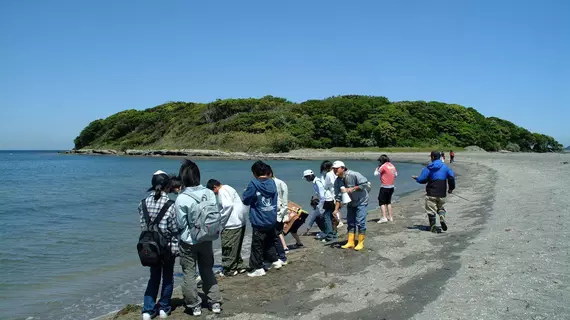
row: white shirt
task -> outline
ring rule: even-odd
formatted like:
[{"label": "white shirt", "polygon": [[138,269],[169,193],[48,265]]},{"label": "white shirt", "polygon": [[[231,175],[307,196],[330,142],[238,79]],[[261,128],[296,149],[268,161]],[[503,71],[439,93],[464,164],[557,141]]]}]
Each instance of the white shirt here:
[{"label": "white shirt", "polygon": [[276,185],[278,194],[277,215],[277,221],[279,222],[283,222],[285,217],[288,213],[288,188],[285,182],[277,178],[273,178]]},{"label": "white shirt", "polygon": [[228,185],[222,185],[218,192],[218,200],[222,208],[221,215],[223,220],[227,218],[227,223],[225,224],[224,229],[236,229],[245,226],[245,209],[243,204],[239,195],[234,188]]},{"label": "white shirt", "polygon": [[313,183],[313,189],[315,193],[319,198],[319,204],[317,205],[317,209],[321,214],[324,213],[324,209],[323,209],[325,201],[326,201],[325,192],[325,188],[323,183],[321,179],[316,177],[315,177],[312,183]]},{"label": "white shirt", "polygon": [[328,172],[327,171],[326,175],[321,176],[321,179],[323,182],[325,190],[325,201],[334,201],[334,183],[337,177],[332,170]]}]

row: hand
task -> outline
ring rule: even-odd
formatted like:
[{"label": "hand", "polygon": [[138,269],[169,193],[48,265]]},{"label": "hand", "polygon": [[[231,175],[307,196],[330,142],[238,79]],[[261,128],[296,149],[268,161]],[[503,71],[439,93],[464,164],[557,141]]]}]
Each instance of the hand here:
[{"label": "hand", "polygon": [[417,176],[412,176],[412,179],[415,180],[417,179]]},{"label": "hand", "polygon": [[347,189],[347,193],[353,193],[355,191],[355,187],[352,187]]}]

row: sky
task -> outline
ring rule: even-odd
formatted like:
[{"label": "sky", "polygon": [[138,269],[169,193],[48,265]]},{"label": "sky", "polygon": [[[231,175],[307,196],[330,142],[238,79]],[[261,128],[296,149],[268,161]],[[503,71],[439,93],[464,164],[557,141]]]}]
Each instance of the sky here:
[{"label": "sky", "polygon": [[570,1],[485,0],[327,1],[314,0],[262,1],[167,1],[133,0],[61,1],[1,0],[0,8],[0,149],[68,149],[73,147],[73,140],[88,123],[126,109],[145,109],[170,101],[208,102],[220,98],[278,96],[297,102],[344,94],[383,95],[392,101],[411,100],[439,101],[473,107],[486,116],[500,117],[533,131],[550,135],[566,146],[570,143]]}]

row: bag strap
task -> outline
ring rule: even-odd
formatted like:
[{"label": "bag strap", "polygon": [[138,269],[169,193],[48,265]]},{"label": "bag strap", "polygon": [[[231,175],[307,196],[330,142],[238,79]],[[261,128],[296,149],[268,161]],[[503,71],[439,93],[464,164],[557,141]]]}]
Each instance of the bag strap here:
[{"label": "bag strap", "polygon": [[149,230],[150,218],[147,206],[146,205],[146,199],[142,199],[144,200],[141,200],[141,204],[143,216],[144,219],[147,227]]},{"label": "bag strap", "polygon": [[152,222],[149,226],[156,225],[158,225],[166,213],[172,205],[175,202],[171,200],[168,200],[161,209],[157,216]]}]

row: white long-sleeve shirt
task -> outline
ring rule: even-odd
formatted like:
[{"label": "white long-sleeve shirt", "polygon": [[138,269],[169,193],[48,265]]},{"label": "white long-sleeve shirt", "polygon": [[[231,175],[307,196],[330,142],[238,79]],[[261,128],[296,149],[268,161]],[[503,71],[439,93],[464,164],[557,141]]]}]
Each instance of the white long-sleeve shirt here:
[{"label": "white long-sleeve shirt", "polygon": [[334,183],[337,177],[332,170],[321,176],[321,180],[323,183],[325,191],[325,200],[328,201],[334,201],[335,194],[334,191]]},{"label": "white long-sleeve shirt", "polygon": [[222,185],[218,192],[218,200],[222,208],[221,214],[223,220],[227,219],[227,223],[225,224],[224,229],[235,229],[240,228],[246,224],[245,217],[245,209],[240,197],[236,190],[232,187],[228,185]]},{"label": "white long-sleeve shirt", "polygon": [[285,182],[277,178],[273,178],[277,188],[278,197],[277,210],[277,221],[279,222],[283,222],[285,217],[288,213],[288,188]]}]

